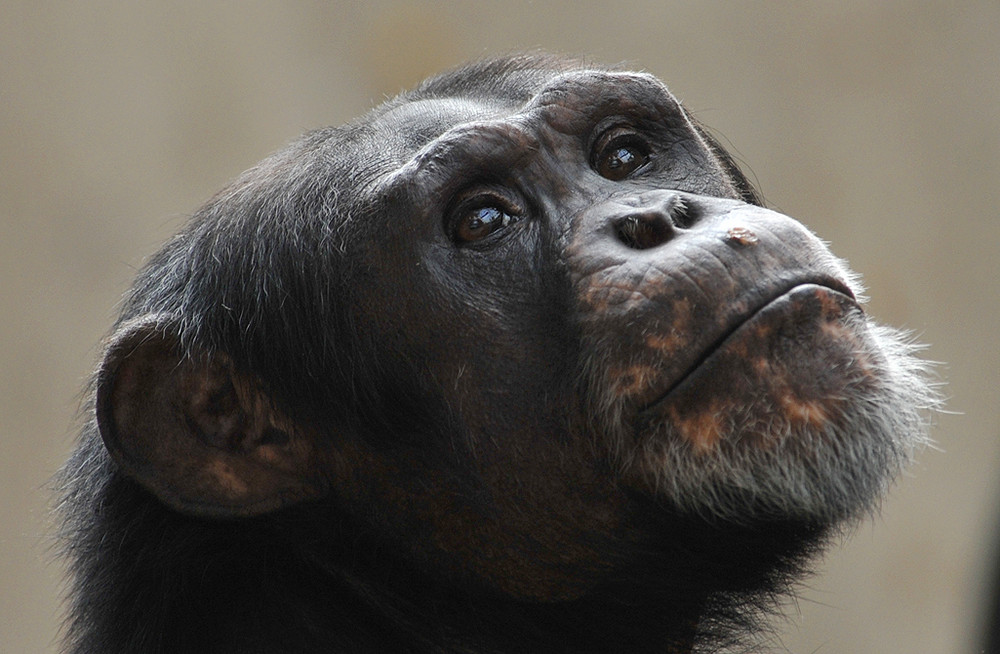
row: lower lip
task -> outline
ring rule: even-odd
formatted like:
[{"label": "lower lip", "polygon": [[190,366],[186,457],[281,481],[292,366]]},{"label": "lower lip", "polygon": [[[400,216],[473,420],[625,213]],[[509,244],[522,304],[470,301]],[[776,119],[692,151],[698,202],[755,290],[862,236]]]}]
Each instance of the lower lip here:
[{"label": "lower lip", "polygon": [[[848,315],[863,313],[850,290],[841,284],[811,283],[799,284],[777,296],[750,314],[704,353],[702,357],[665,392],[639,412],[641,416],[658,412],[659,407],[673,398],[680,390],[712,368],[721,370],[719,358],[734,357],[734,361],[746,360],[765,361],[781,339],[819,345],[822,338],[821,334],[825,325],[841,325]],[[803,335],[795,336],[800,330]],[[774,332],[784,332],[780,336]]]}]

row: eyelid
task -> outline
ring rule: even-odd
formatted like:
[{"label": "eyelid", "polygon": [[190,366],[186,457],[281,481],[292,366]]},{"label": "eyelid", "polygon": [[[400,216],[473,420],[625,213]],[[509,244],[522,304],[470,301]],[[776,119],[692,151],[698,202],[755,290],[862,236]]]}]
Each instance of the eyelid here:
[{"label": "eyelid", "polygon": [[640,146],[648,155],[652,150],[644,133],[631,124],[621,123],[616,125],[612,125],[597,133],[593,139],[590,148],[590,159],[592,167],[596,162],[598,157],[610,147],[616,145],[634,144]]},{"label": "eyelid", "polygon": [[634,121],[630,121],[626,116],[619,114],[614,115],[607,116],[596,123],[589,132],[587,141],[585,144],[587,152],[593,152],[598,145],[605,139],[607,135],[625,130],[637,131]]},{"label": "eyelid", "polygon": [[459,211],[494,205],[511,213],[521,215],[524,211],[522,204],[516,200],[513,193],[506,189],[499,189],[492,186],[479,186],[459,192],[452,201],[447,212],[450,216]]}]

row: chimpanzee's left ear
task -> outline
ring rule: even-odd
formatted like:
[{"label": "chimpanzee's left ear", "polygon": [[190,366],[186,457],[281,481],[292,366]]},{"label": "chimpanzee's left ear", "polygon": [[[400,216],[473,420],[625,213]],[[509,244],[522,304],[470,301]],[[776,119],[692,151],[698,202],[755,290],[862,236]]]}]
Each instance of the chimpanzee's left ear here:
[{"label": "chimpanzee's left ear", "polygon": [[245,516],[263,513],[295,502],[324,495],[326,489],[316,442],[311,432],[280,414],[255,380],[237,373],[226,354],[185,356],[167,317],[152,315],[124,324],[110,340],[97,380],[96,411],[100,433],[108,450],[124,471],[168,505],[183,512],[200,515]]}]

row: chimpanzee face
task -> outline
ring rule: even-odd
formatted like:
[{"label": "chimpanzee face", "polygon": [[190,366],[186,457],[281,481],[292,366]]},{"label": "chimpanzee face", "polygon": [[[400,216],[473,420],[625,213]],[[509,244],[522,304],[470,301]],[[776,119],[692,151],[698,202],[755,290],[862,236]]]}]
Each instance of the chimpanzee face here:
[{"label": "chimpanzee face", "polygon": [[[526,103],[498,108],[487,103],[426,100],[398,107],[376,122],[409,126],[397,143],[380,132],[378,141],[399,158],[370,185],[381,209],[372,219],[365,259],[381,262],[365,289],[372,312],[364,323],[390,351],[419,359],[418,374],[428,374],[472,447],[563,458],[586,442],[594,460],[610,460],[621,475],[612,484],[650,493],[685,508],[744,521],[771,514],[816,520],[853,515],[881,485],[882,471],[904,447],[885,429],[873,440],[871,423],[893,403],[883,352],[856,300],[851,275],[817,238],[794,220],[743,202],[733,176],[664,85],[647,75],[585,71],[556,77]],[[507,460],[498,475],[514,475],[519,467]],[[862,493],[855,485],[859,476],[873,485]],[[410,134],[429,135],[426,141],[406,142]]]}]

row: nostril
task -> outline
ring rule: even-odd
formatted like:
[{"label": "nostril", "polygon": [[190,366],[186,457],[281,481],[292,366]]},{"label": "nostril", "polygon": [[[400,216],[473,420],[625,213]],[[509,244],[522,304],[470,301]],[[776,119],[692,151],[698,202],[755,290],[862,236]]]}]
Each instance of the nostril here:
[{"label": "nostril", "polygon": [[669,240],[673,234],[673,225],[668,217],[658,212],[629,214],[617,220],[615,226],[616,237],[629,248],[641,250],[648,249],[658,246]]},{"label": "nostril", "polygon": [[698,207],[685,202],[683,197],[675,195],[671,199],[670,203],[666,210],[669,212],[670,219],[675,226],[681,229],[692,227],[698,221]]}]

